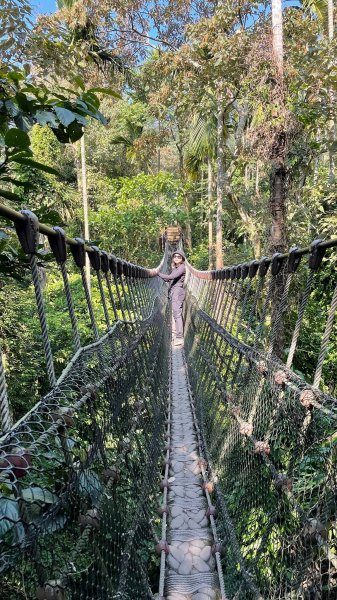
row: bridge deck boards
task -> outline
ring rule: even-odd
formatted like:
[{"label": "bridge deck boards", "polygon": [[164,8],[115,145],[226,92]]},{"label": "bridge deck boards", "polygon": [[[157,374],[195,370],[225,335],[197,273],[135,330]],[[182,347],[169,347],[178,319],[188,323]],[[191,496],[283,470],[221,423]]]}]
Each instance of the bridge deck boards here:
[{"label": "bridge deck boards", "polygon": [[215,560],[211,551],[213,539],[208,518],[206,517],[207,502],[202,489],[202,478],[199,460],[198,447],[190,401],[183,350],[173,346],[172,351],[171,421],[170,484],[168,495],[168,501],[170,508],[170,515],[168,523],[168,538],[170,550],[166,578],[166,600],[218,600],[220,596],[219,584],[215,566]]}]

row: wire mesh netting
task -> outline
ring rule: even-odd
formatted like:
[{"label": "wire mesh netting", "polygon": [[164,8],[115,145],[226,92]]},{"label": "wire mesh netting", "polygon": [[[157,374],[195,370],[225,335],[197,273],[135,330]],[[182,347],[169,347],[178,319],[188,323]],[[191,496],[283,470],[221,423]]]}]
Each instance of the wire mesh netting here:
[{"label": "wire mesh netting", "polygon": [[168,382],[167,327],[163,327],[165,304],[157,298],[152,315],[138,326],[118,325],[108,338],[98,345],[83,352],[60,383],[40,402],[38,406],[1,440],[1,544],[2,598],[10,600],[20,598],[132,598],[150,598],[151,560],[153,549],[152,519],[161,466],[159,462]]},{"label": "wire mesh netting", "polygon": [[[54,331],[51,327],[52,307],[44,281],[43,263],[37,255],[38,221],[32,213],[24,211],[24,220],[19,214],[17,232],[31,271],[31,283],[25,282],[30,303],[29,308],[40,326],[40,335],[36,337],[44,352],[44,360],[40,360],[40,370],[46,372],[50,391],[33,406],[27,392],[27,413],[13,426],[11,410],[12,389],[7,389],[4,366],[0,360],[0,411],[2,430],[0,441],[0,552],[1,598],[5,600],[40,600],[153,598],[153,592],[158,586],[158,559],[153,552],[156,536],[154,519],[161,469],[169,375],[168,310],[167,293],[155,272],[128,263],[93,247],[85,247],[83,240],[68,240],[59,228],[47,234],[57,267],[54,271],[62,283],[63,307],[53,305],[62,317],[55,323],[64,332],[63,320],[68,322],[66,341],[72,336],[73,358],[68,350],[68,364],[59,377],[55,366]],[[79,275],[80,290],[70,285],[67,258],[67,245],[71,249]],[[85,272],[86,254],[90,256],[92,280],[91,291]],[[86,330],[78,327],[79,317],[86,319]],[[82,298],[80,312],[73,301],[79,299],[79,291]],[[167,258],[165,254],[161,265],[165,269]]]},{"label": "wire mesh netting", "polygon": [[167,328],[163,326],[164,306],[157,300],[153,315],[130,335],[122,324],[102,345],[83,353],[61,383],[1,441],[1,544],[2,598],[10,599],[25,598],[98,598],[113,597],[120,591],[120,598],[152,597],[149,592],[148,567],[153,547],[151,521],[154,511],[160,466],[160,433],[163,429],[168,380],[168,358],[164,352],[168,345],[164,338]]},{"label": "wire mesh netting", "polygon": [[[313,245],[309,261],[293,268],[295,255],[231,268],[215,272],[202,273],[191,269],[187,287],[185,348],[189,373],[211,477],[215,484],[215,500],[218,510],[217,528],[227,550],[223,565],[226,591],[229,598],[246,599],[250,598],[324,600],[337,598],[336,446],[337,436],[337,403],[329,389],[334,377],[329,371],[336,368],[330,350],[336,337],[336,324],[333,319],[337,302],[334,255],[330,254],[319,272]],[[314,329],[315,344],[310,337],[310,328]]]}]

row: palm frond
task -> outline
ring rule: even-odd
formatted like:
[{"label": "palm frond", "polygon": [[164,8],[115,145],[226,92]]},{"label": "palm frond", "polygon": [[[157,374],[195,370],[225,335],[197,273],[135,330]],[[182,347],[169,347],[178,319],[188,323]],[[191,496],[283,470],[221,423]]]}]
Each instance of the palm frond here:
[{"label": "palm frond", "polygon": [[212,114],[206,116],[198,114],[195,114],[192,119],[190,130],[189,140],[186,149],[186,158],[191,165],[199,163],[209,157],[213,158],[215,156],[216,148],[216,117]]},{"label": "palm frond", "polygon": [[64,8],[68,8],[69,9],[71,8],[76,4],[78,0],[57,0],[57,2],[56,2],[58,10],[60,10]]},{"label": "palm frond", "polygon": [[112,144],[119,145],[117,144],[123,145],[130,148],[131,147],[133,146],[133,142],[125,136],[119,135],[112,138],[110,143]]},{"label": "palm frond", "polygon": [[129,136],[130,140],[134,141],[142,135],[144,128],[144,126],[140,124],[134,123],[131,119],[127,118],[125,119],[125,123]]},{"label": "palm frond", "polygon": [[322,22],[326,22],[328,13],[328,4],[327,0],[302,0],[302,5],[304,9],[316,15],[318,19]]},{"label": "palm frond", "polygon": [[201,160],[194,155],[189,153],[188,148],[185,154],[185,167],[188,173],[192,179],[196,178],[197,175],[202,164],[202,160]]}]

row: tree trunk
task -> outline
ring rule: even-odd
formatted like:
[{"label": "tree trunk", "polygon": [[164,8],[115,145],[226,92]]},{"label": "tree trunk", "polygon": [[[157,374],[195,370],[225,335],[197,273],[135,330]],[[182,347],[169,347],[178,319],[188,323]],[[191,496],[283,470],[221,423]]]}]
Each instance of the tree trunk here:
[{"label": "tree trunk", "polygon": [[213,263],[213,224],[212,219],[213,197],[213,175],[212,162],[210,158],[208,158],[208,244],[209,270],[213,269],[214,264]]},{"label": "tree trunk", "polygon": [[222,229],[223,207],[223,199],[225,183],[225,175],[224,171],[225,167],[224,162],[225,149],[224,128],[223,94],[220,94],[218,98],[217,123],[217,202],[216,225],[216,268],[219,269],[223,267],[223,252]]},{"label": "tree trunk", "polygon": [[[270,182],[270,212],[272,223],[269,246],[271,252],[284,252],[286,244],[286,211],[285,196],[286,172],[284,155],[285,147],[285,140],[286,132],[281,127],[276,136],[272,153],[273,158]],[[282,0],[272,0],[272,19],[273,41],[273,60],[278,73],[279,87],[278,94],[280,94],[278,101],[283,104],[283,66],[284,62],[283,55],[283,27]]]},{"label": "tree trunk", "polygon": [[[160,144],[159,142],[157,149],[157,173],[158,175],[161,169],[161,149]],[[161,130],[161,121],[162,120],[158,119],[158,130],[159,138],[160,140]]]},{"label": "tree trunk", "polygon": [[[329,177],[330,181],[334,181],[335,171],[335,157],[333,148],[330,146],[335,142],[336,138],[336,121],[334,117],[333,117],[330,123],[329,128],[330,147],[329,150]],[[328,0],[328,36],[331,43],[334,37],[334,11],[333,0]],[[329,95],[330,99],[330,105],[334,111],[335,103],[335,95],[333,91],[330,91]]]},{"label": "tree trunk", "polygon": [[[84,237],[87,242],[90,238],[89,225],[88,204],[87,181],[86,161],[85,140],[84,133],[81,139],[81,170],[82,190],[83,208],[84,230]],[[86,275],[89,289],[89,293],[91,291],[90,268],[89,258],[86,253]]]},{"label": "tree trunk", "polygon": [[259,183],[260,177],[259,166],[259,162],[257,159],[256,165],[255,182],[255,193],[257,198],[258,198],[260,194]]},{"label": "tree trunk", "polygon": [[332,40],[334,36],[334,11],[333,0],[328,0],[328,35],[330,40]]},{"label": "tree trunk", "polygon": [[285,200],[286,192],[286,182],[287,174],[283,157],[273,162],[270,180],[270,213],[272,222],[271,227],[269,249],[272,254],[276,252],[284,252],[286,248],[286,204]]},{"label": "tree trunk", "polygon": [[273,59],[278,72],[280,78],[283,78],[283,25],[282,4],[282,0],[272,0],[272,24],[273,46]]},{"label": "tree trunk", "polygon": [[[286,179],[287,175],[285,163],[286,143],[287,130],[282,126],[277,129],[271,154],[272,159],[270,181],[270,199],[269,208],[272,222],[269,243],[269,249],[272,254],[276,252],[284,253],[286,246]],[[282,0],[272,0],[273,57],[274,64],[278,75],[278,85],[275,90],[275,101],[284,107],[283,80],[284,66],[283,43],[283,27]],[[282,359],[284,343],[284,322],[283,315],[280,315],[280,304],[284,288],[284,280],[282,271],[274,278],[273,287],[271,318],[271,329],[277,326],[276,340],[272,350],[275,355]]]},{"label": "tree trunk", "polygon": [[[190,217],[190,212],[188,192],[184,191],[184,208],[187,216],[186,223],[186,230],[185,241],[188,248],[191,249],[192,247],[192,235]],[[183,183],[185,182],[185,173],[184,164],[183,149],[176,144],[178,149],[179,157],[179,164],[180,178]]]}]

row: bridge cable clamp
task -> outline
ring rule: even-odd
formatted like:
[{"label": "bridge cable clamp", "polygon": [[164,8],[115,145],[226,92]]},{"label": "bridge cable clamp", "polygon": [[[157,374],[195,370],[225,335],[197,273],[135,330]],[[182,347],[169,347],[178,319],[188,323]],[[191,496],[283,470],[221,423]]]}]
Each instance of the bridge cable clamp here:
[{"label": "bridge cable clamp", "polygon": [[278,253],[273,254],[271,261],[271,272],[273,276],[274,276],[278,275],[282,267],[284,261],[284,257],[282,257],[282,254],[277,252]]},{"label": "bridge cable clamp", "polygon": [[21,214],[25,216],[26,220],[22,221],[15,222],[14,225],[19,241],[23,250],[25,254],[36,254],[38,248],[39,238],[39,222],[38,218],[32,211],[28,210],[22,210]]},{"label": "bridge cable clamp", "polygon": [[51,235],[53,234],[48,235],[48,241],[54,256],[57,263],[61,264],[67,261],[67,248],[64,230],[60,227],[56,226],[53,229],[57,235]]},{"label": "bridge cable clamp", "polygon": [[321,239],[317,239],[312,242],[312,243],[310,247],[309,264],[309,268],[315,271],[319,268],[323,259],[325,254],[326,248],[320,246],[323,240]]},{"label": "bridge cable clamp", "polygon": [[92,252],[89,253],[89,258],[92,269],[97,272],[100,271],[101,267],[101,253],[100,249],[96,246],[91,246]]},{"label": "bridge cable clamp", "polygon": [[79,237],[76,237],[75,240],[77,243],[77,245],[71,245],[70,249],[74,259],[76,265],[80,268],[84,268],[86,260],[85,259],[85,243],[83,239]]},{"label": "bridge cable clamp", "polygon": [[261,258],[259,268],[259,276],[263,278],[267,273],[269,266],[270,262],[269,258],[265,256]]},{"label": "bridge cable clamp", "polygon": [[297,246],[293,246],[289,251],[287,266],[287,272],[290,273],[295,273],[297,270],[301,261],[302,255],[297,253],[299,249]]}]

